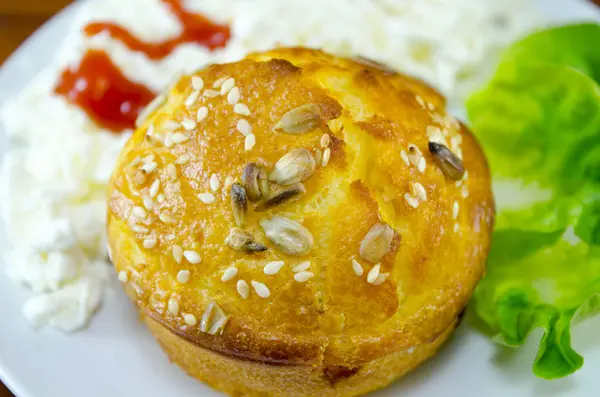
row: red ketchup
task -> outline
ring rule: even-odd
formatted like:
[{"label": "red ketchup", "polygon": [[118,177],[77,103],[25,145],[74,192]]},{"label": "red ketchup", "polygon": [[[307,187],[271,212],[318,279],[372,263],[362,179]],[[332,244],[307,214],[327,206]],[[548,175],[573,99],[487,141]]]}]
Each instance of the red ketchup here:
[{"label": "red ketchup", "polygon": [[[143,108],[154,98],[155,94],[143,85],[131,81],[118,69],[104,52],[91,49],[83,58],[78,68],[65,70],[55,88],[55,92],[81,107],[98,125],[116,132],[129,128],[134,128],[136,118]],[[181,24],[183,30],[179,36],[161,43],[150,43],[142,41],[123,27],[114,23],[97,22],[88,24],[84,29],[85,35],[92,36],[106,31],[114,39],[119,40],[131,50],[145,53],[150,59],[158,60],[167,56],[181,43],[196,43],[212,50],[224,47],[230,38],[230,30],[228,26],[216,24],[201,15],[186,11],[179,0],[162,0]]]}]

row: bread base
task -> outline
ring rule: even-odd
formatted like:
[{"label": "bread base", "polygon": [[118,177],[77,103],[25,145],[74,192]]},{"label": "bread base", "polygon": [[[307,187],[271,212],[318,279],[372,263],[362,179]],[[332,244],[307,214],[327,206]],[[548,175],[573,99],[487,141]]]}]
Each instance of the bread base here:
[{"label": "bread base", "polygon": [[358,396],[384,387],[416,367],[434,354],[437,350],[449,337],[460,321],[459,317],[441,334],[432,342],[394,353],[367,363],[355,369],[341,368],[328,368],[299,365],[274,365],[223,355],[194,344],[174,334],[161,324],[149,317],[143,316],[144,321],[171,361],[179,366],[191,376],[231,396],[268,397],[339,397]]}]

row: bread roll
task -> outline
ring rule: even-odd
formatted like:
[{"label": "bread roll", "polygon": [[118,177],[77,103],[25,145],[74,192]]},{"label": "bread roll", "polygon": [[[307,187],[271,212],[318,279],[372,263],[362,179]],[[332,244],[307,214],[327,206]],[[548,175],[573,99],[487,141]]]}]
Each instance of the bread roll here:
[{"label": "bread roll", "polygon": [[396,73],[365,59],[346,59],[305,48],[284,48],[250,55],[236,63],[209,66],[179,80],[145,111],[133,136],[124,149],[110,183],[108,219],[109,246],[119,278],[150,329],[172,361],[197,378],[232,396],[356,396],[383,387],[429,358],[450,335],[483,272],[495,213],[487,163],[479,146],[467,128],[446,113],[444,98],[421,81]]}]

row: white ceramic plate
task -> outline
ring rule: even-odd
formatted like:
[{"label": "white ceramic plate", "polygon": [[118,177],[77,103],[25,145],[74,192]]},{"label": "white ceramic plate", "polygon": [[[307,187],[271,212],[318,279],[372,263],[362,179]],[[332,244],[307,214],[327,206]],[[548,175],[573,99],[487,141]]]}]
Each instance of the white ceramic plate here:
[{"label": "white ceramic plate", "polygon": [[[0,262],[0,301],[3,305],[0,317],[0,377],[18,397],[149,397],[171,395],[182,397],[215,397],[220,395],[204,385],[190,378],[169,362],[142,325],[136,321],[136,314],[123,293],[117,288],[109,294],[100,312],[86,331],[69,336],[47,329],[36,332],[27,325],[20,311],[27,292],[10,282],[2,270],[5,266]],[[576,328],[573,333],[574,346],[587,359],[584,368],[571,377],[551,382],[535,379],[530,370],[540,332],[535,333],[526,347],[518,350],[501,349],[468,327],[468,321],[464,322],[452,339],[437,356],[408,376],[373,396],[429,397],[433,396],[492,397],[586,397],[597,396],[600,383],[598,372],[600,365],[600,318],[596,318]],[[8,100],[19,91],[43,68],[64,35],[77,6],[73,6],[58,15],[27,41],[0,70],[0,103]],[[600,20],[600,13],[590,4],[573,0],[538,0],[541,11],[556,22],[589,19]],[[0,132],[0,158],[8,143]],[[0,252],[5,241],[0,224]]]}]

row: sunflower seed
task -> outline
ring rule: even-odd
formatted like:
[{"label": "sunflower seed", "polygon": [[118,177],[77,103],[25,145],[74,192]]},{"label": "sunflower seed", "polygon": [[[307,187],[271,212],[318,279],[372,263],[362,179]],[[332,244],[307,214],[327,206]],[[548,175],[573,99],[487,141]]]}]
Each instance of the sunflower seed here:
[{"label": "sunflower seed", "polygon": [[255,241],[253,236],[248,232],[242,229],[238,228],[232,228],[228,236],[225,241],[225,243],[235,250],[243,252],[261,252],[267,250],[267,247]]},{"label": "sunflower seed", "polygon": [[447,177],[454,180],[459,180],[463,178],[465,171],[463,163],[458,156],[454,154],[444,145],[434,142],[429,142],[429,149],[433,156],[436,163]]},{"label": "sunflower seed", "polygon": [[250,201],[255,202],[269,195],[269,185],[267,171],[262,165],[255,163],[250,163],[245,166],[241,178],[241,180]]},{"label": "sunflower seed", "polygon": [[313,237],[309,230],[297,222],[281,216],[277,216],[270,219],[264,219],[259,222],[269,240],[273,242],[280,250],[291,255],[303,255],[308,253],[311,249],[314,242]]},{"label": "sunflower seed", "polygon": [[314,172],[316,164],[313,157],[309,150],[302,148],[298,148],[286,154],[279,159],[275,165],[274,171],[270,175],[268,179],[280,185],[291,185],[308,179]]},{"label": "sunflower seed", "polygon": [[231,187],[231,191],[230,192],[232,208],[235,221],[237,226],[242,226],[244,221],[245,216],[247,211],[247,196],[246,191],[243,186],[238,183],[234,183]]},{"label": "sunflower seed", "polygon": [[300,182],[294,185],[281,188],[276,191],[265,201],[256,206],[255,209],[256,212],[263,212],[269,209],[282,204],[303,195],[306,191],[304,187]]},{"label": "sunflower seed", "polygon": [[210,323],[212,320],[213,312],[216,304],[214,302],[210,302],[203,314],[200,321],[200,331],[206,333],[208,330]]},{"label": "sunflower seed", "polygon": [[275,125],[274,128],[277,131],[282,131],[286,133],[297,134],[301,134],[315,129],[319,125],[321,118],[321,114],[319,106],[315,104],[306,104],[288,111]]},{"label": "sunflower seed", "polygon": [[377,223],[370,229],[360,244],[360,254],[362,258],[372,263],[376,263],[380,261],[389,251],[394,234],[394,230],[389,226],[385,224]]}]

